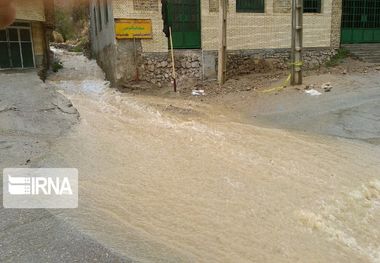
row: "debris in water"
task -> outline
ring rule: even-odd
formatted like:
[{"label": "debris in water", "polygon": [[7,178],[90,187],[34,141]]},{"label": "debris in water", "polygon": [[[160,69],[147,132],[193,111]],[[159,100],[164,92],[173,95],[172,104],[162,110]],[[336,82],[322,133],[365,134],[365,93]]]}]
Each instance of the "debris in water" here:
[{"label": "debris in water", "polygon": [[318,91],[314,89],[309,89],[311,90],[305,90],[305,93],[311,96],[318,96],[322,94]]},{"label": "debris in water", "polygon": [[193,90],[192,93],[193,96],[204,96],[205,94],[204,90]]},{"label": "debris in water", "polygon": [[332,87],[331,83],[326,83],[322,85],[322,89],[323,88],[325,92],[330,92],[331,91],[333,87]]}]

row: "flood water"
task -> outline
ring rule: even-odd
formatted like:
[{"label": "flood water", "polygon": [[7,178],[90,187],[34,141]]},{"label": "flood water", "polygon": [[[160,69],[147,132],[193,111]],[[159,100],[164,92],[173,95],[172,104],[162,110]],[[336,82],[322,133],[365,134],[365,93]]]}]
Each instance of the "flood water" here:
[{"label": "flood water", "polygon": [[[363,143],[330,137],[301,135],[295,132],[256,127],[241,122],[231,114],[209,106],[181,100],[123,94],[108,87],[103,74],[94,61],[88,61],[83,56],[61,53],[65,68],[47,81],[68,96],[81,114],[81,122],[67,135],[59,140],[40,162],[46,166],[79,168],[79,208],[75,210],[53,211],[61,219],[72,224],[78,229],[126,258],[142,262],[380,262],[380,151],[378,147]],[[162,106],[183,109],[179,114]]]}]

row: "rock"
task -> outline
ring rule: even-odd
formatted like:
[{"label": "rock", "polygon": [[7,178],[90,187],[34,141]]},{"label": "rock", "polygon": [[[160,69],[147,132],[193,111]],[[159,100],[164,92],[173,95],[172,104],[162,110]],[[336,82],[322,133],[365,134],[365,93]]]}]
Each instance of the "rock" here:
[{"label": "rock", "polygon": [[198,68],[200,66],[199,63],[200,62],[195,61],[197,62],[192,62],[191,67],[194,68]]},{"label": "rock", "polygon": [[62,35],[58,32],[57,31],[53,31],[52,35],[53,41],[53,42],[58,43],[63,43],[64,41],[64,39]]},{"label": "rock", "polygon": [[328,82],[328,83],[323,84],[322,87],[323,88],[325,92],[330,92],[331,91],[333,87],[332,87],[331,83]]},{"label": "rock", "polygon": [[167,61],[163,61],[162,63],[161,61],[161,67],[167,67],[168,63]]}]

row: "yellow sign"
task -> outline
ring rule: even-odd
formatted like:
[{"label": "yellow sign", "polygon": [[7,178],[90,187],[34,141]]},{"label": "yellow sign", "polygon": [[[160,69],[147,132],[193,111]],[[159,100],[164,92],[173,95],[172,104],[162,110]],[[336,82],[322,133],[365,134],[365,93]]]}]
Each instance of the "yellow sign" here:
[{"label": "yellow sign", "polygon": [[132,38],[141,39],[151,39],[152,37],[152,21],[149,19],[116,19],[115,22],[115,26],[116,38],[119,39],[134,39]]}]

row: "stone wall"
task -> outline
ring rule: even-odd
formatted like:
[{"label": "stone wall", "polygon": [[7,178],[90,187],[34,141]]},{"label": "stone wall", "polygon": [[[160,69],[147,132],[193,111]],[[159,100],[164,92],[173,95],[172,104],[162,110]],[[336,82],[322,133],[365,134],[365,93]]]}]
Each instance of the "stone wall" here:
[{"label": "stone wall", "polygon": [[[227,69],[229,77],[237,75],[253,73],[266,73],[274,71],[285,70],[289,69],[290,57],[290,49],[274,49],[272,50],[262,50],[232,51],[228,52],[228,58]],[[176,70],[178,78],[185,76],[189,78],[198,79],[216,78],[217,66],[217,52],[205,52],[202,60],[202,53],[199,51],[176,51],[175,59],[176,61]],[[171,81],[172,71],[172,66],[170,53],[144,53],[142,56],[142,64],[140,67],[141,79],[155,84],[161,86]],[[336,50],[328,48],[320,48],[316,49],[307,49],[303,51],[304,69],[309,69],[318,68],[336,54]],[[213,74],[206,76],[204,67],[211,67]],[[211,62],[204,59],[206,57],[211,57]]]},{"label": "stone wall", "polygon": [[[143,63],[140,67],[141,79],[150,82],[159,86],[171,81],[172,77],[172,62],[170,53],[146,53],[142,55],[142,59]],[[185,76],[196,79],[201,79],[202,75],[202,69],[201,65],[202,61],[201,57],[201,53],[196,51],[186,51],[182,52],[178,52],[175,56],[175,61],[176,73],[179,78]]]},{"label": "stone wall", "polygon": [[[233,52],[228,54],[228,62],[227,66],[228,76],[252,73],[262,73],[279,70],[286,70],[289,68],[290,58],[290,50],[286,49],[281,49],[277,50],[268,50],[264,51],[256,50],[240,52]],[[336,54],[336,50],[327,48],[325,49],[306,49],[303,53],[303,69],[312,69],[320,67]]]}]

